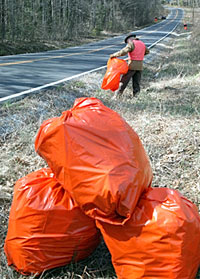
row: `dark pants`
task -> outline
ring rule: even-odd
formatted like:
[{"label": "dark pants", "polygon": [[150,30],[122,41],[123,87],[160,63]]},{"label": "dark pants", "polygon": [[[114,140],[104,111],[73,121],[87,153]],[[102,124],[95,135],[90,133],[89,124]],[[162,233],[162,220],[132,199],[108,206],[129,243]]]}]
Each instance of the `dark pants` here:
[{"label": "dark pants", "polygon": [[134,95],[138,92],[140,92],[140,84],[142,71],[132,70],[128,70],[128,72],[124,75],[122,77],[120,83],[121,83],[119,88],[118,90],[119,94],[122,94],[129,82],[132,77],[133,96]]}]

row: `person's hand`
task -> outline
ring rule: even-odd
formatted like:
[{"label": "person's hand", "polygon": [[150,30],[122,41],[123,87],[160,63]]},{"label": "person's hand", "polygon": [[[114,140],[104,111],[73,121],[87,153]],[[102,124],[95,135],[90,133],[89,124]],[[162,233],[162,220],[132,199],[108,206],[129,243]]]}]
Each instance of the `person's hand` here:
[{"label": "person's hand", "polygon": [[115,58],[116,57],[113,53],[112,55],[111,53],[110,58]]}]

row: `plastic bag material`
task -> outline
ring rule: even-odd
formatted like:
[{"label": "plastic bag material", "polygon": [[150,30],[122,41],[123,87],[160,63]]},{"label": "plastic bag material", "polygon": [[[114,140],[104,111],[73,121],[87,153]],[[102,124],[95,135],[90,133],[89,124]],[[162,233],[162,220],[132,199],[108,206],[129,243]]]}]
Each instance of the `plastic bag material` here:
[{"label": "plastic bag material", "polygon": [[118,89],[119,88],[120,78],[121,74],[126,74],[128,71],[128,65],[126,61],[121,59],[115,58],[111,58],[113,59],[109,59],[107,63],[107,70],[103,79],[101,87],[102,89],[106,90],[111,89],[109,90],[114,91]]},{"label": "plastic bag material", "polygon": [[200,218],[196,206],[191,202],[185,198],[177,191],[165,188],[150,188],[147,192],[142,195],[134,212],[131,219],[124,226],[115,226],[98,221],[96,223],[100,229],[109,250],[112,256],[112,260],[118,279],[167,279],[194,279],[200,263]]},{"label": "plastic bag material", "polygon": [[23,274],[28,274],[32,273],[36,274],[52,268],[65,265],[73,261],[77,261],[88,257],[98,245],[100,241],[100,234],[98,229],[96,228],[94,220],[85,215],[75,203],[68,193],[56,180],[51,170],[45,168],[32,173],[18,180],[15,186],[13,200],[11,207],[9,221],[7,236],[5,242],[4,249],[7,257],[8,265],[13,265],[17,271]]},{"label": "plastic bag material", "polygon": [[126,222],[130,217],[142,192],[151,185],[152,177],[152,171],[148,157],[138,136],[132,128],[121,118],[119,114],[105,106],[102,102],[95,98],[80,98],[75,101],[73,108],[68,111],[63,112],[62,116],[48,120],[42,124],[35,140],[35,149],[46,161],[55,174],[60,183],[67,186],[66,189],[70,191],[71,195],[85,213],[91,217],[110,223],[119,224]]}]

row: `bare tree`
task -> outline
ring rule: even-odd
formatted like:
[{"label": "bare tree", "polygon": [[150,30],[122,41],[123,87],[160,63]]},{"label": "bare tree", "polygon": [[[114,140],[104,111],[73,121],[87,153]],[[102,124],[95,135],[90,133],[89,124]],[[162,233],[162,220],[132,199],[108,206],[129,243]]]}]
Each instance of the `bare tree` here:
[{"label": "bare tree", "polygon": [[[98,35],[102,30],[106,30],[116,32],[131,30],[136,26],[140,26],[152,22],[155,13],[157,12],[161,5],[161,0],[90,0],[6,0],[0,0],[0,21],[1,25],[0,30],[0,36],[2,41],[6,40],[10,40],[14,41],[19,40],[70,40],[77,37],[93,34]],[[199,5],[199,0],[186,0],[188,3],[192,1]]]},{"label": "bare tree", "polygon": [[1,5],[0,14],[1,30],[1,40],[4,41],[5,37],[6,30],[5,27],[5,17],[6,13],[5,15],[6,2],[5,0],[1,0]]}]

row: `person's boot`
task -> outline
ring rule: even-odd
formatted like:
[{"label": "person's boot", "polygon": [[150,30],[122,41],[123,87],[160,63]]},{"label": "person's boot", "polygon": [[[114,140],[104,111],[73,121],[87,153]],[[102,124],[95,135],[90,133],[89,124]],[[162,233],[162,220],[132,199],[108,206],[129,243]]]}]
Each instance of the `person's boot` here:
[{"label": "person's boot", "polygon": [[116,90],[113,97],[112,96],[112,100],[114,100],[121,97],[123,93],[123,92],[118,89],[119,90]]},{"label": "person's boot", "polygon": [[133,91],[133,98],[137,96],[138,95],[140,91],[139,90],[137,91]]}]

